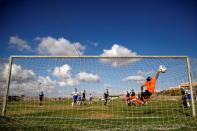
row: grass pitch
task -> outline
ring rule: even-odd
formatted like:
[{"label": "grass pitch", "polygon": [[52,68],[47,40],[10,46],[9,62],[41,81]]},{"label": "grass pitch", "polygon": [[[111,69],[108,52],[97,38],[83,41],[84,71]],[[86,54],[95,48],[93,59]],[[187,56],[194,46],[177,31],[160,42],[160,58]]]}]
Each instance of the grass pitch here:
[{"label": "grass pitch", "polygon": [[184,109],[181,104],[181,101],[169,100],[155,99],[146,105],[142,106],[127,106],[124,100],[119,99],[113,100],[106,106],[104,106],[103,101],[94,101],[92,105],[89,105],[87,101],[85,105],[77,105],[73,107],[71,105],[71,98],[66,100],[58,101],[44,100],[42,108],[39,105],[39,101],[37,100],[20,101],[14,102],[9,102],[7,109],[7,117],[1,118],[0,127],[1,130],[17,130],[15,129],[24,130],[56,130],[96,130],[197,130],[197,119],[192,117],[192,113],[191,109]]}]

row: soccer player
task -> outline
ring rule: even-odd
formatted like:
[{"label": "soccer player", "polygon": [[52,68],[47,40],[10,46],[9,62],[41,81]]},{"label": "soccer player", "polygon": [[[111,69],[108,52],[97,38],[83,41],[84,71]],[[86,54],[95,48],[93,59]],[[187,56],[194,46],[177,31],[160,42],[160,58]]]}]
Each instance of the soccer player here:
[{"label": "soccer player", "polygon": [[85,104],[86,96],[86,90],[84,90],[82,94],[82,103]]},{"label": "soccer player", "polygon": [[[161,72],[162,71],[158,70],[155,77],[152,77],[148,76],[145,82],[141,87],[141,100],[142,100],[144,104],[148,102],[149,101],[151,96],[154,94],[155,90],[156,82]],[[143,92],[144,87],[146,87],[146,88],[145,92]]]},{"label": "soccer player", "polygon": [[197,100],[197,89],[196,91],[196,102]]},{"label": "soccer player", "polygon": [[187,98],[186,94],[185,89],[182,88],[181,91],[182,99],[182,103],[184,108],[187,108]]},{"label": "soccer player", "polygon": [[77,101],[78,95],[80,93],[77,92],[77,88],[74,89],[76,90],[72,93],[73,97],[72,96],[73,100],[72,105],[73,107],[74,105]]},{"label": "soccer player", "polygon": [[132,92],[130,96],[130,104],[135,106],[138,105],[142,105],[143,103],[143,101],[139,98],[141,97],[137,97],[135,94],[134,90],[132,90]]},{"label": "soccer player", "polygon": [[188,97],[188,90],[186,90],[182,88],[181,91],[182,99],[182,103],[184,108],[190,108],[190,105]]},{"label": "soccer player", "polygon": [[104,101],[105,99],[104,105],[106,106],[109,99],[109,92],[107,88],[105,93],[104,91]]},{"label": "soccer player", "polygon": [[82,99],[81,92],[79,92],[78,97],[78,102],[77,100],[78,105],[81,105],[82,103]]},{"label": "soccer player", "polygon": [[189,90],[184,91],[186,92],[187,103],[188,109],[190,107],[191,95],[190,90]]},{"label": "soccer player", "polygon": [[127,90],[126,97],[126,103],[129,107],[130,105],[130,94]]},{"label": "soccer player", "polygon": [[191,95],[190,90],[186,90],[187,98],[189,100],[191,100]]},{"label": "soccer player", "polygon": [[39,95],[40,104],[38,105],[42,106],[42,101],[44,97],[44,94],[42,90],[41,93]]},{"label": "soccer player", "polygon": [[93,97],[91,93],[90,92],[89,99],[89,104],[92,104]]},{"label": "soccer player", "polygon": [[136,98],[134,90],[132,90],[130,98],[130,104],[132,105],[136,105],[136,99],[138,98]]}]

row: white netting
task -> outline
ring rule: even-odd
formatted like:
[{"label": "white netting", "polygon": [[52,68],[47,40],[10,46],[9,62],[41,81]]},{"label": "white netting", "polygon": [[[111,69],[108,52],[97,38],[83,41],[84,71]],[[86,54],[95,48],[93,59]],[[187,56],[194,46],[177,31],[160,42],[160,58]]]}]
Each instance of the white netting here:
[{"label": "white netting", "polygon": [[8,70],[5,69],[4,66],[7,62],[8,64],[8,59],[4,58],[0,58],[0,111],[2,111],[3,101],[4,94],[4,90],[6,86],[6,78],[4,77],[5,75],[3,74],[8,74]]},{"label": "white netting", "polygon": [[[62,126],[62,128],[85,129],[83,130],[94,129],[102,130],[105,129],[115,129],[119,130],[123,129],[127,130],[132,129],[174,129],[189,126],[196,126],[192,116],[191,99],[187,99],[189,105],[183,105],[181,90],[183,88],[189,92],[187,66],[186,59],[162,58],[145,58],[141,59],[129,58],[109,58],[105,59],[95,58],[33,58],[13,58],[10,86],[9,88],[8,103],[5,115],[21,121],[26,125],[37,126],[41,125],[50,126]],[[148,76],[154,77],[160,65],[164,65],[168,68],[166,73],[161,73],[156,83],[155,94],[151,96],[150,101],[144,104],[140,98],[136,101],[134,98],[134,103],[129,106],[126,103],[126,92],[129,91],[134,90],[136,97],[140,94],[141,85],[143,84]],[[104,104],[105,100],[103,96],[108,88],[109,95],[106,107]],[[79,93],[81,97],[84,90],[86,91],[86,98],[85,102],[79,100]],[[78,95],[77,102],[72,105],[74,95]],[[40,103],[41,91],[44,94],[43,101]],[[90,104],[91,98],[92,96],[92,104]],[[5,64],[5,68],[9,67]],[[77,91],[75,92],[75,87]]]},{"label": "white netting", "polygon": [[[194,96],[194,99],[197,103],[197,59],[195,58],[191,58],[190,60],[192,72],[192,78],[193,86],[192,84],[193,88]],[[196,108],[195,109],[197,113],[197,104],[195,104]]]}]

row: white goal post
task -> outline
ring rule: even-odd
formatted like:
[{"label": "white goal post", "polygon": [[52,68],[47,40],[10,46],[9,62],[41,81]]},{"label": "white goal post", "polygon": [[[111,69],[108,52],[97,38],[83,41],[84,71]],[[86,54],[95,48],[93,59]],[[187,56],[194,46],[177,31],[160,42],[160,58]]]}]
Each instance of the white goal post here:
[{"label": "white goal post", "polygon": [[40,59],[52,59],[50,58],[57,59],[102,59],[111,59],[109,60],[117,59],[121,60],[122,59],[156,59],[182,59],[186,61],[187,65],[187,74],[188,82],[191,94],[191,98],[192,116],[195,117],[196,117],[196,113],[194,100],[192,84],[192,79],[191,72],[190,61],[188,56],[145,56],[123,57],[113,57],[95,56],[10,56],[9,61],[9,65],[7,78],[5,90],[4,95],[3,105],[2,112],[2,116],[6,116],[6,112],[8,99],[9,90],[10,86],[12,71],[13,60],[16,59],[35,59],[33,58]]}]

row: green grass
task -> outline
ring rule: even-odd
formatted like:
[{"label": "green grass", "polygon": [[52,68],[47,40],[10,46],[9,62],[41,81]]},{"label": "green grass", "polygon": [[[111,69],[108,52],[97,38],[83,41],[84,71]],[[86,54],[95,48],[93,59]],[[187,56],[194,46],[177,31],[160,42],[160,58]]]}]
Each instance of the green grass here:
[{"label": "green grass", "polygon": [[72,130],[140,130],[197,130],[197,120],[192,117],[192,113],[191,109],[184,109],[181,104],[181,101],[154,100],[146,105],[142,106],[127,106],[124,101],[119,99],[111,101],[108,106],[104,106],[102,101],[93,102],[92,106],[88,104],[79,106],[72,107],[70,99],[63,101],[53,101],[45,100],[42,107],[39,106],[39,101],[36,100],[28,101],[8,102],[7,113],[6,118],[1,118],[0,125],[0,130],[14,130],[18,129],[23,130]]}]

